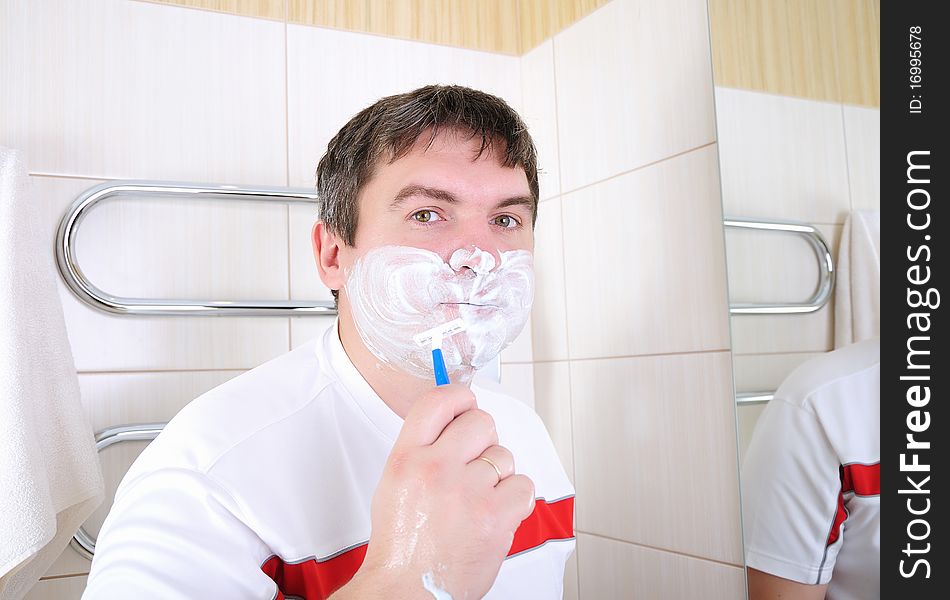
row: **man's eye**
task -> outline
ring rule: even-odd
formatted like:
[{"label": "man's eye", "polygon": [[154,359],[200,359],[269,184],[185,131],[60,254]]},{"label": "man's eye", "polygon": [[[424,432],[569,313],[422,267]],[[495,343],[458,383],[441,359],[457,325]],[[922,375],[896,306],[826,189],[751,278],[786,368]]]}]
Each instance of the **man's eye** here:
[{"label": "man's eye", "polygon": [[505,228],[513,228],[518,226],[519,222],[515,218],[510,215],[501,215],[494,218],[494,223],[499,226]]},{"label": "man's eye", "polygon": [[440,220],[440,218],[433,210],[423,209],[425,210],[420,210],[412,214],[412,218],[418,222],[425,223]]}]

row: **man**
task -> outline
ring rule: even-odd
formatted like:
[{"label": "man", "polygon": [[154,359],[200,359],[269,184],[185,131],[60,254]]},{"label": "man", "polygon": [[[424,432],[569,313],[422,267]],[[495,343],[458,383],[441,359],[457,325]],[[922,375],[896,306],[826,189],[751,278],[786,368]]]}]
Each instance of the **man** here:
[{"label": "man", "polygon": [[742,468],[743,517],[750,600],[794,599],[803,600],[872,600],[880,597],[880,339],[874,338],[813,358],[796,369],[782,384],[759,419]]},{"label": "man", "polygon": [[[338,321],[325,335],[232,380],[194,400],[175,417],[126,474],[101,532],[84,598],[329,598],[553,598],[561,596],[564,565],[574,548],[573,491],[540,418],[517,400],[469,384],[476,369],[492,359],[522,328],[532,298],[530,256],[538,198],[536,152],[523,122],[502,99],[459,86],[429,86],[383,99],[356,115],[331,141],[317,171],[320,217],[311,236],[319,274],[338,300]],[[434,387],[432,349],[441,347],[452,384]],[[414,341],[414,336],[460,319],[466,329],[445,338]]]}]

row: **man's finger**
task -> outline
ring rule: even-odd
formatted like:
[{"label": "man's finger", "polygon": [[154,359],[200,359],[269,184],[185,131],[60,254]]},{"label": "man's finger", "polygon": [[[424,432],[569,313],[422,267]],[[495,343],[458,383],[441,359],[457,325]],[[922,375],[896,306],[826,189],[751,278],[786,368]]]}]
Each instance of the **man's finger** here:
[{"label": "man's finger", "polygon": [[447,425],[433,445],[448,456],[452,456],[458,460],[466,463],[474,459],[489,447],[497,444],[498,438],[494,420],[488,413],[476,408],[467,411],[458,416]]},{"label": "man's finger", "polygon": [[394,449],[408,447],[430,445],[436,440],[448,424],[459,414],[476,407],[476,398],[468,387],[459,384],[458,383],[435,387],[415,401],[406,417],[404,424],[394,445]]}]

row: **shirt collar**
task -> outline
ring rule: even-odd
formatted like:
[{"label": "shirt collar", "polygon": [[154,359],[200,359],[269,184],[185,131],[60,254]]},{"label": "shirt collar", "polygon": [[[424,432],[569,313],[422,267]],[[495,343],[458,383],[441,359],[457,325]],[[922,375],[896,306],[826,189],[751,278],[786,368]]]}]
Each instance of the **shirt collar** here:
[{"label": "shirt collar", "polygon": [[350,359],[343,346],[339,336],[339,317],[332,326],[326,330],[323,341],[324,353],[328,358],[333,373],[367,417],[386,439],[395,442],[404,422],[378,395],[360,373]]}]

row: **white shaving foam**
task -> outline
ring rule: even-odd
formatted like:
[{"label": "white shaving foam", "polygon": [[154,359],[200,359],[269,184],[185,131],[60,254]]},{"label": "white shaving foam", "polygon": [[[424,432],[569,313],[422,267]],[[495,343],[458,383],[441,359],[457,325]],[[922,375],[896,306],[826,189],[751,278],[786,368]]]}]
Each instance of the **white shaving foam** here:
[{"label": "white shaving foam", "polygon": [[412,337],[460,317],[466,323],[466,330],[443,339],[442,350],[448,371],[467,379],[478,369],[486,365],[517,337],[527,321],[533,299],[534,286],[532,253],[522,250],[502,252],[498,267],[493,255],[473,246],[456,250],[446,264],[437,253],[418,248],[398,246],[385,246],[371,250],[357,260],[348,273],[345,288],[356,328],[364,344],[379,360],[420,378],[432,377],[431,348],[420,347]]},{"label": "white shaving foam", "polygon": [[451,595],[436,584],[433,576],[431,572],[427,572],[422,577],[422,583],[424,588],[431,593],[435,600],[453,600]]}]

